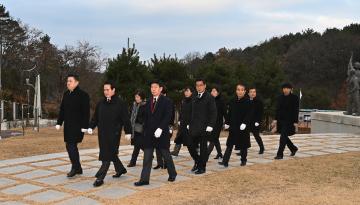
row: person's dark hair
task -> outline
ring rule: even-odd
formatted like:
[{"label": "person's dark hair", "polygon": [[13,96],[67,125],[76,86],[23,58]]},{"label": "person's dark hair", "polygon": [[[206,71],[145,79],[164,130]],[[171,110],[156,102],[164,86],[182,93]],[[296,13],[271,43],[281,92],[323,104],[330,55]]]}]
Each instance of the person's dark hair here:
[{"label": "person's dark hair", "polygon": [[105,85],[110,85],[110,88],[113,89],[115,88],[115,83],[113,81],[109,80],[106,81],[102,84]]},{"label": "person's dark hair", "polygon": [[235,86],[238,87],[239,86],[244,87],[245,91],[246,89],[246,88],[245,84],[241,83],[239,83]]},{"label": "person's dark hair", "polygon": [[160,86],[158,87],[163,87],[163,83],[161,81],[157,80],[154,80],[150,82],[149,85],[150,86],[153,84],[157,84]]},{"label": "person's dark hair", "polygon": [[292,89],[293,87],[291,83],[287,82],[285,83],[283,83],[281,87],[283,90],[283,88],[287,88]]},{"label": "person's dark hair", "polygon": [[217,91],[220,96],[221,92],[221,91],[220,87],[216,85],[217,86],[213,86],[211,87],[211,91],[214,89]]},{"label": "person's dark hair", "polygon": [[249,91],[253,89],[257,90],[258,89],[254,86],[249,86],[248,89]]},{"label": "person's dark hair", "polygon": [[194,91],[194,89],[190,86],[186,86],[183,90],[184,93],[186,90],[190,90],[192,94]]},{"label": "person's dark hair", "polygon": [[204,83],[202,84],[206,84],[206,81],[202,78],[198,78],[195,80],[195,84],[196,82],[200,82],[200,81]]},{"label": "person's dark hair", "polygon": [[75,74],[68,74],[67,77],[67,79],[71,77],[75,79],[77,81],[79,81],[79,75]]},{"label": "person's dark hair", "polygon": [[166,86],[164,86],[166,85],[162,86],[162,92],[160,92],[164,95],[167,95],[168,94],[168,90]]},{"label": "person's dark hair", "polygon": [[143,100],[145,100],[146,96],[145,97],[145,92],[141,89],[137,89],[135,92],[134,97],[136,95],[141,96],[139,97]]}]

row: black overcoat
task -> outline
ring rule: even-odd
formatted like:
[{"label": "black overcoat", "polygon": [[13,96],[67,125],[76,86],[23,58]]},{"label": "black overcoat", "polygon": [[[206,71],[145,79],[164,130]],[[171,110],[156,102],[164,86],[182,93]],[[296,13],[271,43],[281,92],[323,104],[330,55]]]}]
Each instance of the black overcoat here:
[{"label": "black overcoat", "polygon": [[[264,107],[263,102],[257,97],[256,97],[251,100],[250,98],[250,100],[253,112],[251,119],[250,127],[250,131],[260,131],[263,115]],[[258,124],[259,122],[259,126],[255,126],[256,121]]]},{"label": "black overcoat", "polygon": [[299,98],[298,96],[291,93],[287,96],[281,94],[278,98],[276,111],[276,115],[275,119],[277,120],[277,132],[288,136],[294,135],[296,131],[295,128],[294,123],[298,123],[299,111]]},{"label": "black overcoat", "polygon": [[189,140],[189,132],[187,128],[190,122],[191,116],[192,98],[190,97],[186,98],[185,97],[182,101],[179,114],[179,118],[180,124],[175,142],[177,144],[181,144],[186,145],[190,143]]},{"label": "black overcoat", "polygon": [[131,126],[128,109],[127,105],[117,96],[113,96],[109,102],[105,98],[99,101],[96,107],[94,114],[90,123],[90,128],[95,129],[93,128],[98,127],[98,139],[100,151],[99,154],[99,160],[104,161],[112,161],[117,158],[119,148],[122,129],[124,126],[125,134],[131,134]]},{"label": "black overcoat", "polygon": [[90,100],[89,95],[78,87],[71,91],[67,90],[63,95],[62,102],[61,102],[59,114],[57,122],[58,125],[62,125],[64,122],[64,141],[67,143],[78,143],[82,141],[84,134],[80,129],[87,129],[89,124],[90,112]]},{"label": "black overcoat", "polygon": [[[252,111],[253,113],[249,98],[244,97],[240,99],[236,98],[230,101],[228,108],[228,113],[226,116],[226,124],[230,126],[229,129],[229,135],[227,141],[227,146],[231,146],[234,145],[240,148],[241,149],[245,149],[251,147],[249,129],[249,125],[251,121]],[[240,130],[240,125],[242,124],[246,124],[246,129],[244,130]]]},{"label": "black overcoat", "polygon": [[203,136],[210,137],[206,131],[206,127],[208,126],[213,128],[214,129],[216,124],[217,110],[215,100],[209,93],[205,91],[201,97],[200,99],[197,95],[193,96],[192,102],[191,115],[189,130],[190,136],[193,137],[201,137]]},{"label": "black overcoat", "polygon": [[215,101],[217,110],[217,114],[216,123],[214,129],[214,130],[212,133],[210,141],[216,141],[219,137],[224,123],[224,119],[226,112],[226,105],[223,100],[221,96],[222,95],[217,95],[219,96],[215,97]]}]

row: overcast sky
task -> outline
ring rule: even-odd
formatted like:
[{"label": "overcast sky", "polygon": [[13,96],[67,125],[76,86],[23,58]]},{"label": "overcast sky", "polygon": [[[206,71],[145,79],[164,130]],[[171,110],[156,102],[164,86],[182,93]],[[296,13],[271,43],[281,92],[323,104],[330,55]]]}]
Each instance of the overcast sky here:
[{"label": "overcast sky", "polygon": [[292,32],[297,32],[309,28],[321,32],[330,27],[340,28],[354,22],[360,23],[360,1],[352,0],[270,0],[266,1],[254,0],[130,0],[30,0],[1,0],[12,16],[20,19],[25,23],[50,35],[52,42],[61,47],[66,44],[75,45],[77,41],[88,41],[92,44],[100,47],[103,54],[107,57],[113,57],[120,52],[122,47],[126,46],[128,36],[135,43],[143,60],[148,60],[155,53],[159,55],[165,53],[181,57],[190,52],[216,52],[220,47],[235,48],[243,48],[257,44],[274,36],[278,36]]}]

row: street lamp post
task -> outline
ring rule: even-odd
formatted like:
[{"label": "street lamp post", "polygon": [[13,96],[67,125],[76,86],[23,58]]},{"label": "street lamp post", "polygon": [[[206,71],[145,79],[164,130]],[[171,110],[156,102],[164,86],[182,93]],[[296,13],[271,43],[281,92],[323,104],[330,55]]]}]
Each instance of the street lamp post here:
[{"label": "street lamp post", "polygon": [[[35,110],[34,117],[34,129],[37,129],[38,133],[39,131],[39,123],[38,108],[36,107],[33,108],[35,109],[34,112]],[[26,78],[26,85],[29,86],[34,89],[34,93],[36,93],[36,89],[34,85],[33,85],[29,82],[29,78]],[[29,96],[28,98],[28,106],[30,105]],[[37,104],[37,99],[35,96],[35,104]],[[29,117],[29,113],[28,111],[28,115]]]},{"label": "street lamp post", "polygon": [[27,89],[27,117],[26,126],[29,126],[30,120],[29,122],[30,118],[30,91],[31,90]]},{"label": "street lamp post", "polygon": [[[39,113],[41,109],[38,108],[38,104],[41,102],[40,98],[38,102],[38,95],[40,95],[39,90],[35,89],[39,86],[40,83],[40,75],[39,71],[36,69],[37,65],[35,64],[32,68],[27,70],[22,70],[30,73],[33,71],[37,72],[36,73],[36,82],[34,82],[38,85],[35,86],[31,84],[29,78],[26,78],[26,85],[33,88],[34,90],[35,95],[34,104],[34,129],[38,129],[37,130],[39,133],[40,125],[40,114],[42,113]],[[28,108],[30,104],[30,95],[28,90]],[[28,119],[29,117],[29,107],[28,109]],[[39,84],[37,84],[38,82]]]},{"label": "street lamp post", "polygon": [[[3,41],[2,38],[2,32],[1,17],[0,18],[0,100],[2,100],[1,96],[2,92],[2,55],[3,53],[2,48],[3,50],[2,41]],[[1,128],[3,116],[2,115],[3,111],[1,110],[5,108],[2,107],[2,105],[0,105],[0,138],[1,136]]]}]

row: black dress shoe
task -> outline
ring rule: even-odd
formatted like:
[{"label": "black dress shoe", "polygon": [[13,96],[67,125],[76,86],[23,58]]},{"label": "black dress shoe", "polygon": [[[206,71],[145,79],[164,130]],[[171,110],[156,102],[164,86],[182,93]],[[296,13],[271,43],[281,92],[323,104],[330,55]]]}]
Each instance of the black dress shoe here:
[{"label": "black dress shoe", "polygon": [[94,183],[93,184],[94,187],[98,187],[104,184],[104,181],[101,179],[96,179]]},{"label": "black dress shoe", "polygon": [[295,155],[298,150],[298,148],[296,148],[293,152],[292,150],[290,156],[295,156]]},{"label": "black dress shoe", "polygon": [[264,149],[260,149],[259,154],[263,154],[265,150]]},{"label": "black dress shoe", "polygon": [[176,178],[176,176],[172,176],[168,178],[169,183],[170,182],[174,182]]},{"label": "black dress shoe", "polygon": [[241,156],[241,152],[235,154],[238,156]]},{"label": "black dress shoe", "polygon": [[141,181],[137,181],[139,182],[135,182],[134,185],[135,186],[140,186],[149,185],[149,182]]},{"label": "black dress shoe", "polygon": [[217,154],[215,158],[214,159],[224,158],[223,157],[223,155],[221,154]]},{"label": "black dress shoe", "polygon": [[156,166],[152,168],[156,170],[157,169],[158,169],[162,168],[163,170],[163,166],[159,165]]},{"label": "black dress shoe", "polygon": [[135,167],[136,165],[136,163],[130,163],[126,166],[129,167]]},{"label": "black dress shoe", "polygon": [[224,167],[228,167],[228,163],[220,162],[218,162],[218,164],[224,166]]},{"label": "black dress shoe", "polygon": [[100,174],[100,172],[97,172],[95,175],[96,178],[99,178]]},{"label": "black dress shoe", "polygon": [[194,172],[198,170],[198,165],[197,166],[196,162],[191,170],[191,172]]},{"label": "black dress shoe", "polygon": [[279,160],[283,159],[283,156],[278,156],[274,157],[275,160]]},{"label": "black dress shoe", "polygon": [[71,178],[72,177],[73,177],[78,174],[82,174],[83,172],[83,170],[81,169],[75,170],[77,169],[72,169],[67,175],[67,177]]},{"label": "black dress shoe", "polygon": [[246,162],[244,161],[242,162],[241,162],[240,166],[246,166]]},{"label": "black dress shoe", "polygon": [[127,173],[127,170],[122,170],[124,171],[118,172],[114,175],[111,177],[115,178],[118,178],[122,175]]},{"label": "black dress shoe", "polygon": [[206,171],[203,169],[199,169],[194,173],[197,175],[204,174]]}]

